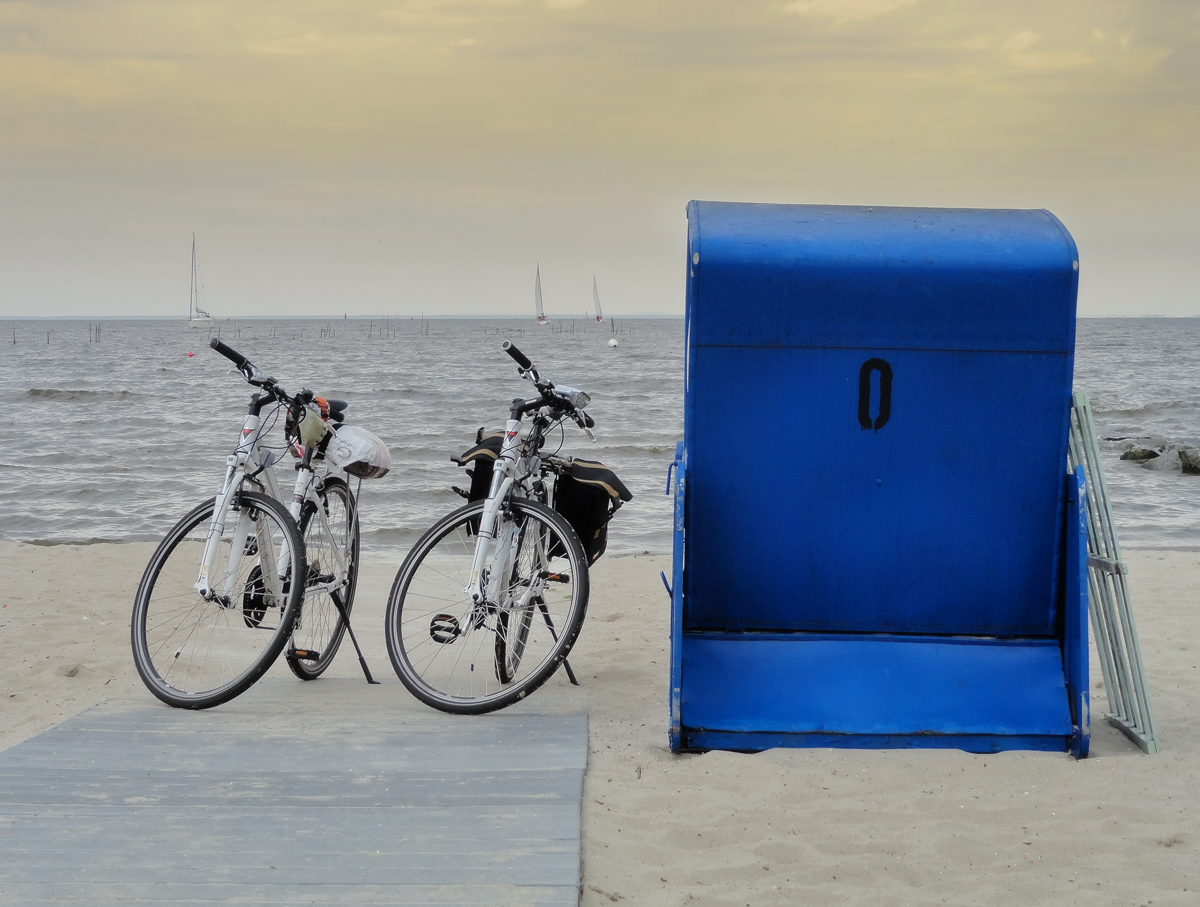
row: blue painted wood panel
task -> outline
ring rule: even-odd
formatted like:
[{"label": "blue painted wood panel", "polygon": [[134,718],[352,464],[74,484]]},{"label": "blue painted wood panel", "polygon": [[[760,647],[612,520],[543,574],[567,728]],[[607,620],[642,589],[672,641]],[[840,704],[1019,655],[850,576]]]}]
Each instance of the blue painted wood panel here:
[{"label": "blue painted wood panel", "polygon": [[686,727],[705,731],[894,735],[928,734],[1057,736],[1060,751],[1073,730],[1064,689],[1061,654],[1055,641],[1016,643],[996,641],[833,636],[757,638],[751,634],[725,636],[685,634],[682,644],[682,721]]},{"label": "blue painted wood panel", "polygon": [[1040,351],[1072,355],[1074,347],[1074,304],[1078,278],[1076,245],[1060,221],[1047,211],[754,204],[694,202],[689,206],[688,293],[690,344],[721,345]]},{"label": "blue painted wood panel", "polygon": [[[1061,355],[789,348],[698,347],[694,357],[698,372],[714,377],[694,382],[695,413],[690,426],[689,519],[704,530],[694,534],[688,565],[692,594],[684,617],[686,627],[1054,635],[1055,555],[1059,534],[1063,467],[1055,457],[1036,454],[1057,449],[1065,422],[1064,397],[1039,393],[1045,386],[1069,387],[1070,361]],[[862,430],[856,416],[862,363],[883,356],[893,369],[890,419],[881,430]],[[753,424],[749,435],[730,438],[731,427]]]},{"label": "blue painted wood panel", "polygon": [[[1048,213],[700,204],[692,208],[685,447],[689,453],[689,525],[697,528],[688,550],[685,628],[826,630],[1051,636],[1056,632],[1065,452],[1074,336],[1074,245]],[[861,420],[864,387],[869,428]]]}]

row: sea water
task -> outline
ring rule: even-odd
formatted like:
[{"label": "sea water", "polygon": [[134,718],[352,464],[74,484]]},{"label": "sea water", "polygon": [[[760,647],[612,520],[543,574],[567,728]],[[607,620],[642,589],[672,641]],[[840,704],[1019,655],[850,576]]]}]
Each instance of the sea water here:
[{"label": "sea water", "polygon": [[[561,434],[561,452],[601,461],[613,468],[635,495],[610,524],[609,553],[669,553],[671,504],[664,492],[675,443],[682,435],[683,319],[619,319],[601,324],[580,317],[538,326],[530,320],[248,320],[220,323],[211,332],[174,321],[0,321],[0,397],[7,405],[0,426],[0,540],[48,543],[156,540],[188,509],[217,490],[252,390],[207,344],[211,333],[240,351],[292,391],[303,387],[350,402],[348,421],[365,426],[389,443],[394,465],[388,477],[362,483],[360,507],[365,548],[400,556],[435,519],[463,502],[450,488],[467,484],[463,471],[449,461],[473,443],[477,429],[502,427],[511,399],[532,393],[500,346],[509,339],[532,357],[545,377],[589,392],[596,444],[571,424]],[[1102,441],[1104,463],[1121,541],[1125,546],[1200,546],[1200,476],[1183,475],[1176,450],[1200,445],[1199,319],[1080,319],[1074,385],[1090,395]],[[806,456],[835,455],[798,420],[795,429]],[[1133,442],[1165,451],[1145,465],[1118,458]]]},{"label": "sea water", "polygon": [[[1092,405],[1103,458],[1103,466],[1121,544],[1126,547],[1200,547],[1200,476],[1183,474],[1178,450],[1200,447],[1200,318],[1130,318],[1126,319],[1082,319],[1078,321],[1074,389],[1087,393]],[[1121,454],[1136,443],[1162,451],[1161,456],[1142,463],[1119,459]]]},{"label": "sea water", "polygon": [[[554,320],[544,327],[528,320],[401,319],[220,321],[210,332],[176,321],[0,321],[0,395],[11,405],[0,425],[0,540],[47,542],[158,540],[184,512],[219,490],[227,458],[238,438],[253,388],[208,343],[211,334],[240,351],[292,393],[303,388],[350,403],[346,420],[372,430],[388,443],[393,463],[390,474],[361,485],[360,510],[364,548],[402,553],[437,519],[465,502],[451,488],[469,486],[469,477],[449,459],[474,445],[477,430],[503,428],[512,399],[536,393],[500,345],[507,339],[531,356],[545,378],[589,392],[596,443],[571,423],[543,449],[600,461],[613,468],[634,495],[612,522],[609,552],[669,552],[671,503],[665,492],[667,469],[682,433],[683,323],[681,319]],[[288,469],[276,467],[283,488],[295,480]],[[282,424],[270,434],[282,445]]]}]

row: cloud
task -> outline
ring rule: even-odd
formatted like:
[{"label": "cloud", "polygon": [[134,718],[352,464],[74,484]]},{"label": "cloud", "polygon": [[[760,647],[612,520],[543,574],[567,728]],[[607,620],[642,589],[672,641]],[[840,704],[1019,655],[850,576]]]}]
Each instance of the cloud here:
[{"label": "cloud", "polygon": [[313,52],[321,41],[321,37],[316,33],[309,33],[304,35],[283,37],[263,42],[250,43],[247,47],[247,52],[254,54],[279,55],[307,55]]},{"label": "cloud", "polygon": [[1008,62],[1015,67],[1031,70],[1054,70],[1069,69],[1087,65],[1093,62],[1092,58],[1080,52],[1050,53],[1030,53],[1027,49],[1042,40],[1042,35],[1027,30],[1012,35],[1002,46],[1008,54]]},{"label": "cloud", "polygon": [[[246,255],[244,300],[257,308],[257,294],[317,307],[343,283],[364,299],[412,298],[414,307],[474,305],[485,279],[512,271],[525,304],[525,262],[552,249],[578,263],[585,290],[598,256],[652,262],[628,272],[647,308],[678,297],[676,261],[682,202],[690,197],[775,201],[1050,207],[1067,222],[1127,230],[1120,206],[1177,205],[1184,214],[1158,219],[1200,245],[1189,200],[1198,192],[1194,150],[1200,146],[1200,36],[1184,0],[1063,0],[1055,4],[1023,0],[773,0],[768,3],[604,1],[566,6],[571,0],[183,0],[49,0],[0,4],[0,279],[0,300],[42,300],[89,311],[96,267],[76,263],[70,288],[46,290],[46,274],[62,271],[61,235],[70,224],[89,260],[133,275],[167,234],[189,238],[192,228],[232,249],[277,249],[275,271]],[[328,279],[278,294],[273,285],[318,268],[296,265],[302,247],[329,263]],[[378,284],[362,285],[355,262],[382,237],[404,261],[378,260]],[[152,281],[113,282],[113,300],[144,299],[147,312],[165,292]],[[162,286],[175,279],[170,252]],[[331,242],[346,253],[321,258]]]},{"label": "cloud", "polygon": [[801,15],[831,18],[838,21],[864,20],[877,17],[914,4],[920,0],[795,0],[784,7],[784,11]]}]

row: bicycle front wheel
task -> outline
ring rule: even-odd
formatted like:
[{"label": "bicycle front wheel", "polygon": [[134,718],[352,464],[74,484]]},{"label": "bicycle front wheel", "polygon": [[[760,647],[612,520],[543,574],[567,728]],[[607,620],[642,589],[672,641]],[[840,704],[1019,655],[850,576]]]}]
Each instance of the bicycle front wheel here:
[{"label": "bicycle front wheel", "polygon": [[196,587],[214,509],[212,499],[193,510],[171,530],[150,559],[136,595],[130,627],[134,662],[144,683],[157,698],[178,708],[201,709],[224,703],[248,689],[275,661],[288,639],[303,592],[303,583],[293,580],[306,574],[303,542],[291,516],[273,498],[243,490],[228,513],[209,576],[213,597],[203,598]]},{"label": "bicycle front wheel", "polygon": [[297,677],[307,681],[319,677],[330,665],[344,637],[346,624],[333,597],[338,596],[347,616],[353,604],[358,568],[359,527],[354,496],[345,481],[334,477],[325,479],[317,501],[306,501],[301,512],[300,526],[305,545],[307,572],[304,595],[285,656],[288,666]]},{"label": "bicycle front wheel", "polygon": [[385,632],[390,657],[401,682],[422,702],[446,712],[475,714],[496,710],[524,698],[544,683],[568,655],[582,627],[589,595],[587,566],[581,545],[569,524],[553,510],[535,502],[513,500],[498,521],[490,558],[483,571],[484,600],[476,603],[467,596],[482,502],[471,503],[440,520],[413,547],[398,573],[386,607]]}]

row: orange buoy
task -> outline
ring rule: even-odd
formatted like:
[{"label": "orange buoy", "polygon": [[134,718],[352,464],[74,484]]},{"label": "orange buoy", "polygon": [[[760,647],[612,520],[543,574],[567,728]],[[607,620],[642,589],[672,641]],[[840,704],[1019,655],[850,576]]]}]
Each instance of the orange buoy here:
[{"label": "orange buoy", "polygon": [[194,352],[190,351],[186,355],[190,358],[194,356]]}]

